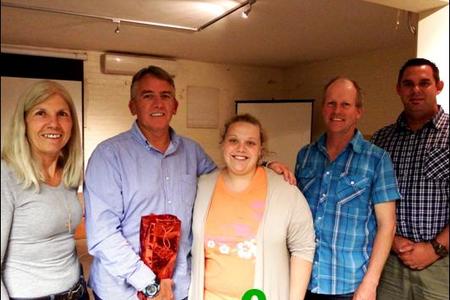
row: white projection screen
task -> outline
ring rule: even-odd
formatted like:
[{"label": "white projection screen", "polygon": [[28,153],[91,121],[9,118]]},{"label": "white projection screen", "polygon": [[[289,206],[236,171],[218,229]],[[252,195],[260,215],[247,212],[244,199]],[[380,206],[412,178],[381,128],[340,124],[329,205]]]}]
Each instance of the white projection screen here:
[{"label": "white projection screen", "polygon": [[238,100],[236,102],[236,114],[249,113],[258,119],[261,123],[268,137],[268,142],[267,144],[269,152],[266,156],[266,160],[277,160],[287,165],[294,171],[297,154],[301,147],[311,142],[311,133],[313,106],[314,100]]}]

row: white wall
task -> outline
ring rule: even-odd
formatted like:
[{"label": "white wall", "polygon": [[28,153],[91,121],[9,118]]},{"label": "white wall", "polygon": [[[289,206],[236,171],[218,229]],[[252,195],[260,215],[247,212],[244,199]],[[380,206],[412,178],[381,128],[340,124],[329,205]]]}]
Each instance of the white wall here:
[{"label": "white wall", "polygon": [[[192,138],[200,143],[206,151],[218,164],[222,163],[219,146],[219,140],[220,132],[225,121],[234,114],[234,101],[240,99],[260,99],[285,98],[287,93],[284,88],[283,75],[282,69],[270,68],[261,68],[219,64],[204,63],[184,60],[178,60],[179,67],[175,78],[176,94],[179,104],[178,111],[171,124],[178,133]],[[100,52],[88,52],[88,58],[85,62],[85,93],[84,122],[85,158],[86,162],[96,145],[107,138],[129,129],[134,119],[128,109],[129,92],[132,76],[102,74],[100,66]],[[220,92],[219,107],[219,127],[215,129],[207,129],[187,128],[187,89],[189,85],[219,88]]]},{"label": "white wall", "polygon": [[446,7],[425,12],[419,14],[417,53],[417,57],[423,57],[429,59],[435,63],[440,70],[440,76],[444,83],[444,89],[438,97],[438,102],[444,109],[449,114],[449,87],[450,83],[449,76],[449,6],[444,6]]},{"label": "white wall", "polygon": [[[407,45],[400,49],[385,49],[353,56],[305,64],[289,69],[265,68],[206,63],[184,60],[177,61],[179,66],[175,80],[177,90],[176,95],[180,105],[178,112],[171,124],[179,134],[185,135],[197,140],[218,164],[223,163],[218,142],[224,121],[234,114],[235,100],[264,99],[317,99],[314,106],[312,138],[314,139],[324,130],[319,111],[322,88],[327,81],[337,75],[345,75],[357,80],[365,91],[366,96],[365,107],[366,113],[359,126],[363,133],[369,135],[379,128],[394,121],[402,108],[394,89],[398,68],[409,58],[415,56],[416,50],[415,45]],[[99,142],[130,128],[134,119],[128,111],[129,92],[132,76],[102,74],[100,60],[101,52],[88,51],[84,66],[84,151],[85,163]],[[187,128],[187,86],[213,87],[220,90],[219,103],[219,127],[212,129]]]},{"label": "white wall", "polygon": [[[342,75],[355,79],[361,86],[365,94],[365,114],[360,123],[359,127],[365,135],[371,135],[378,129],[395,121],[402,109],[402,105],[395,91],[396,76],[400,67],[408,58],[415,57],[416,51],[415,45],[407,45],[400,49],[384,49],[358,55],[300,65],[287,70],[272,68],[263,68],[216,64],[179,60],[179,66],[175,81],[177,89],[176,95],[180,105],[177,113],[171,124],[179,134],[188,136],[199,142],[218,164],[223,164],[218,143],[221,130],[225,120],[234,114],[234,100],[283,98],[302,99],[316,99],[313,117],[313,141],[324,129],[320,113],[320,102],[323,87],[333,76]],[[130,128],[133,118],[128,110],[129,90],[132,76],[102,74],[100,67],[100,52],[88,52],[88,58],[85,62],[85,93],[84,122],[85,157],[86,161],[97,144],[105,139]],[[187,89],[188,85],[212,87],[220,89],[219,110],[219,128],[213,129],[187,128]]]},{"label": "white wall", "polygon": [[399,49],[391,48],[378,50],[353,56],[299,65],[287,71],[287,86],[290,98],[311,98],[316,99],[313,117],[313,141],[325,130],[320,112],[320,106],[323,87],[329,80],[338,75],[345,76],[357,81],[364,93],[364,114],[358,126],[365,136],[370,136],[378,129],[395,121],[402,108],[401,103],[396,93],[395,88],[398,71],[406,60],[415,56],[415,45],[411,44]]}]

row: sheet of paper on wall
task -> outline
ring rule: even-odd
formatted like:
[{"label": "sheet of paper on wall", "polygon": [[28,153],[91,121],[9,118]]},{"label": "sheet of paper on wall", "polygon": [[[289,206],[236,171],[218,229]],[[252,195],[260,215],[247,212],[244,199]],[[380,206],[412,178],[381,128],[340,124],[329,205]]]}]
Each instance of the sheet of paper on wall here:
[{"label": "sheet of paper on wall", "polygon": [[194,86],[187,86],[187,128],[218,128],[219,116],[219,103],[220,91],[218,88]]}]

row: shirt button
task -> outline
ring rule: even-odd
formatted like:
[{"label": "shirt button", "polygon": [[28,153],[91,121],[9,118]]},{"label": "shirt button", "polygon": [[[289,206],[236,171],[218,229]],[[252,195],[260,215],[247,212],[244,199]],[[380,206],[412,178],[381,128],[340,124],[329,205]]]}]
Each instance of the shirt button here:
[{"label": "shirt button", "polygon": [[316,238],[315,241],[317,244],[319,242],[319,238]]},{"label": "shirt button", "polygon": [[331,173],[328,171],[327,170],[326,175],[329,175]]},{"label": "shirt button", "polygon": [[321,195],[324,197],[326,197],[326,194],[324,193]]},{"label": "shirt button", "polygon": [[167,180],[169,180],[169,177],[167,176],[164,178]]},{"label": "shirt button", "polygon": [[172,202],[173,201],[169,200],[168,203],[171,204]]},{"label": "shirt button", "polygon": [[356,182],[352,181],[350,183],[351,185],[355,185],[353,184]]}]

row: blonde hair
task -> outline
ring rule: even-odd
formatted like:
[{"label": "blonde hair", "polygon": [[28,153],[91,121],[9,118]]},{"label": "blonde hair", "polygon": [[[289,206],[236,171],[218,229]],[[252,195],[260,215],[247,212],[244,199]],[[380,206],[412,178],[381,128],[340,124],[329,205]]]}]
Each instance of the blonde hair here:
[{"label": "blonde hair", "polygon": [[36,192],[39,192],[41,183],[45,181],[39,162],[32,158],[30,146],[26,133],[26,125],[25,118],[29,111],[37,105],[45,101],[50,97],[56,94],[60,95],[66,102],[70,109],[73,124],[70,138],[67,143],[63,148],[58,159],[58,167],[63,170],[62,178],[64,185],[68,188],[76,188],[80,185],[82,176],[82,164],[81,135],[75,106],[71,97],[67,90],[61,85],[53,81],[47,80],[41,80],[34,84],[20,97],[6,132],[4,139],[4,145],[2,151],[2,157],[15,172],[18,182],[23,184],[23,188],[26,189],[34,185]]},{"label": "blonde hair", "polygon": [[232,117],[225,122],[223,130],[222,129],[220,144],[224,144],[223,143],[230,127],[234,124],[240,122],[248,123],[258,127],[259,131],[261,147],[261,155],[260,160],[266,155],[270,153],[268,150],[266,145],[267,141],[267,136],[259,120],[251,114],[246,113],[244,114],[239,114]]}]

